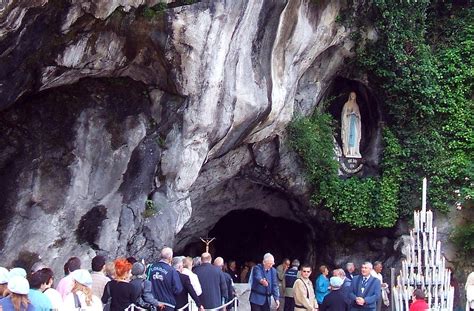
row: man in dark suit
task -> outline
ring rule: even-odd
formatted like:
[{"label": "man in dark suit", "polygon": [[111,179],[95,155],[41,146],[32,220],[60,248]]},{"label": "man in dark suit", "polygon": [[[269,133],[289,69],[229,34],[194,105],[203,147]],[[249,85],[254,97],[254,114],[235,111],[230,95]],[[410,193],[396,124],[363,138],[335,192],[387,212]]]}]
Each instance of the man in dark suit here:
[{"label": "man in dark suit", "polygon": [[352,281],[349,296],[350,304],[351,302],[350,309],[352,311],[360,311],[358,310],[375,311],[376,309],[376,303],[379,298],[381,294],[381,285],[380,280],[372,276],[371,277],[372,265],[370,262],[365,262],[361,268],[361,275],[355,276]]},{"label": "man in dark suit", "polygon": [[[227,287],[227,294],[228,292],[227,300],[224,302],[226,303],[230,302],[235,296],[235,292],[234,285],[232,278],[232,276],[224,271],[224,259],[221,257],[217,257],[214,261],[214,266],[218,267],[219,269],[223,271]],[[233,305],[231,304],[232,305],[227,306],[226,310],[228,311],[232,309]]]},{"label": "man in dark suit", "polygon": [[350,262],[349,261],[346,265],[346,271],[345,269],[346,278],[350,279],[348,280],[351,281],[352,281],[353,277],[356,275],[355,271],[355,267],[354,263]]},{"label": "man in dark suit", "polygon": [[258,264],[253,268],[251,276],[251,291],[249,299],[251,307],[251,311],[269,311],[272,297],[275,301],[277,310],[279,306],[279,292],[277,272],[275,268],[273,268],[274,262],[274,256],[267,252],[264,256],[262,264]]},{"label": "man in dark suit", "polygon": [[200,300],[205,309],[213,309],[218,307],[222,305],[226,301],[228,296],[224,273],[220,269],[216,267],[211,264],[212,258],[210,254],[206,252],[202,254],[201,259],[201,265],[195,267],[193,272],[197,275],[202,288],[202,293],[200,297]]},{"label": "man in dark suit", "polygon": [[[181,309],[183,307],[188,303],[188,293],[192,298],[198,307],[200,311],[205,310],[201,303],[199,298],[194,289],[191,283],[189,276],[182,273],[183,267],[183,257],[174,257],[172,263],[173,268],[175,268],[178,273],[180,279],[183,286],[183,290],[175,296],[176,302],[175,310]],[[183,310],[188,311],[188,307]]]}]

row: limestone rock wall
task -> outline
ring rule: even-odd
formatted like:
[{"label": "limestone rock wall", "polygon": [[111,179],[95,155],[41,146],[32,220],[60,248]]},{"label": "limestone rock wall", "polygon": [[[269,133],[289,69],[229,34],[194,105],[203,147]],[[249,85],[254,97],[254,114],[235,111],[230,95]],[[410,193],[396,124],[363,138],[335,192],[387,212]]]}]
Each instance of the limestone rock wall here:
[{"label": "limestone rock wall", "polygon": [[[185,243],[189,236],[208,230],[217,219],[229,211],[252,205],[251,195],[262,195],[250,188],[247,192],[239,192],[241,186],[260,184],[291,199],[274,197],[269,201],[283,206],[275,211],[269,203],[261,208],[272,214],[302,221],[308,216],[305,204],[309,192],[297,158],[285,144],[285,127],[296,112],[306,114],[312,111],[336,75],[340,74],[352,46],[348,30],[335,21],[344,5],[343,1],[275,0],[200,1],[188,6],[173,0],[167,10],[150,12],[147,8],[159,3],[151,0],[39,1],[3,1],[0,11],[0,118],[3,135],[0,140],[0,212],[6,216],[0,221],[1,237],[0,265],[8,265],[16,259],[35,260],[37,256],[58,267],[72,254],[87,260],[98,251],[113,256],[128,254],[151,259],[163,244]],[[236,192],[246,204],[232,204],[209,215],[210,195],[217,201],[228,200]],[[320,212],[318,219],[331,221],[326,212]],[[151,217],[143,217],[147,205],[152,208]]]}]

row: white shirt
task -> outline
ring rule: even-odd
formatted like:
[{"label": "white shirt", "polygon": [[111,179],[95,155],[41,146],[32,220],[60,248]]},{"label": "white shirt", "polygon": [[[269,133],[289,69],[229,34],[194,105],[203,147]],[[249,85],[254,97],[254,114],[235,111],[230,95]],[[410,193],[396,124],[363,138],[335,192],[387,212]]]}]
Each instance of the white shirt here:
[{"label": "white shirt", "polygon": [[43,292],[49,299],[51,302],[53,309],[59,311],[64,310],[63,305],[63,300],[61,295],[56,289],[52,288],[49,288]]},{"label": "white shirt", "polygon": [[[92,301],[90,306],[87,305],[85,300],[85,296],[82,292],[78,291],[77,294],[78,295],[81,306],[80,310],[89,311],[101,311],[103,310],[103,306],[101,301],[97,296],[93,295],[92,296]],[[79,310],[75,308],[75,304],[74,297],[73,293],[69,293],[66,297],[64,301],[64,310]]]},{"label": "white shirt", "polygon": [[197,275],[190,270],[186,268],[183,268],[181,272],[182,273],[188,276],[189,276],[191,284],[197,295],[198,296],[200,296],[202,293],[202,289]]}]

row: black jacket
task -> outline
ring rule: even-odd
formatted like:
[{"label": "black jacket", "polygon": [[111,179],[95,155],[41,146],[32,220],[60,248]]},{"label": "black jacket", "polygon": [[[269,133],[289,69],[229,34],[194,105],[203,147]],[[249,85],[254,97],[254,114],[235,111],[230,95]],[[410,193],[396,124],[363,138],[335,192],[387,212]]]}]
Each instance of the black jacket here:
[{"label": "black jacket", "polygon": [[345,311],[349,310],[349,307],[344,296],[344,292],[340,289],[338,290],[332,290],[329,294],[325,296],[322,303],[319,307],[319,311]]}]

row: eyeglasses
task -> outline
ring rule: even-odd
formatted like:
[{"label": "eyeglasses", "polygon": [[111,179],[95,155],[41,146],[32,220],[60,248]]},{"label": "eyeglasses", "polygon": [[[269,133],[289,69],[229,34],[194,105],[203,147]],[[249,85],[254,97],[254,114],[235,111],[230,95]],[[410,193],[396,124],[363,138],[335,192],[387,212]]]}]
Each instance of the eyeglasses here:
[{"label": "eyeglasses", "polygon": [[311,270],[302,270],[303,273],[311,273]]}]

